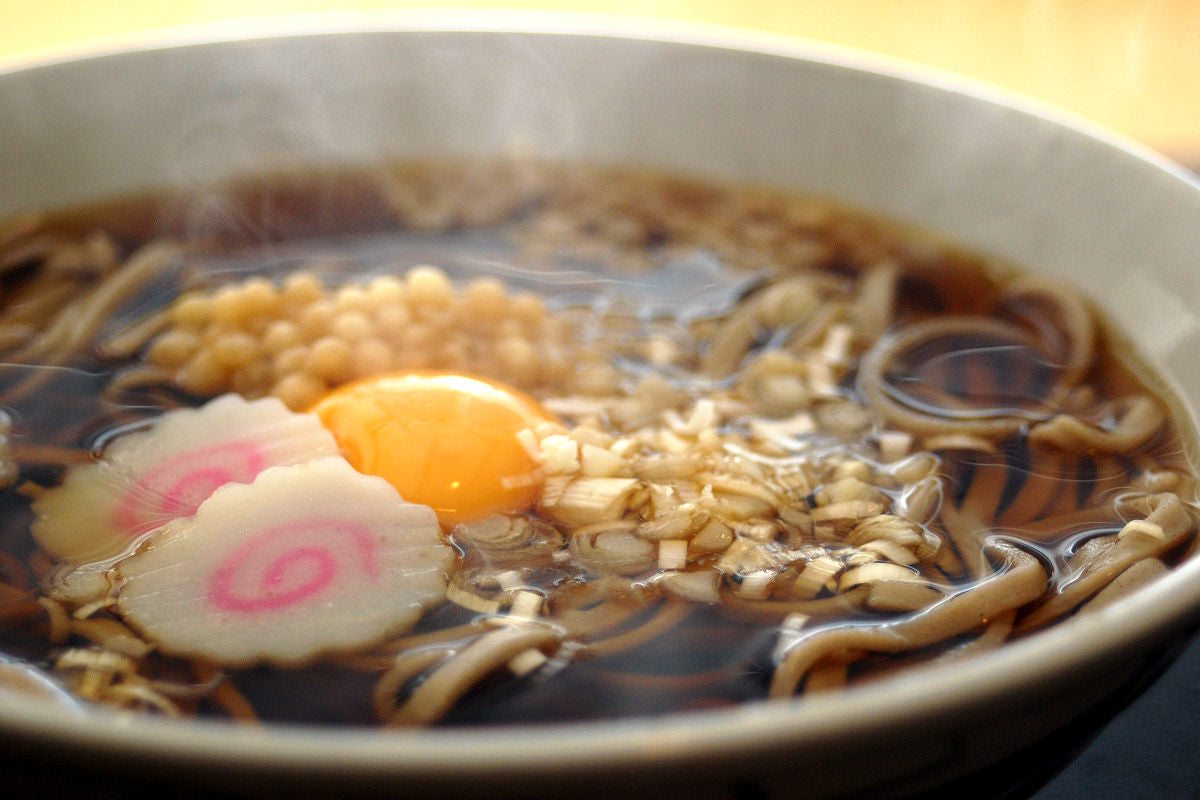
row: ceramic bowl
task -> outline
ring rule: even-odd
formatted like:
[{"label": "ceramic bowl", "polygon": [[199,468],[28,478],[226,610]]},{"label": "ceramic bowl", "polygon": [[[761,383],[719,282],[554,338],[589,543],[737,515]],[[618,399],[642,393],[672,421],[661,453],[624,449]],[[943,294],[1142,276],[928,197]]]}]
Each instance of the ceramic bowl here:
[{"label": "ceramic bowl", "polygon": [[[704,29],[666,27],[636,34],[614,22],[501,18],[465,26],[458,17],[307,21],[275,32],[239,28],[188,34],[9,69],[0,78],[0,216],[265,171],[426,156],[525,155],[662,168],[721,181],[759,182],[818,196],[933,231],[970,249],[1079,286],[1167,381],[1187,426],[1200,406],[1200,188],[1182,169],[1149,151],[1035,103],[900,64],[787,39]],[[263,726],[250,728],[104,712],[66,713],[19,693],[0,693],[0,728],[5,748],[49,763],[103,768],[115,774],[244,794],[289,788],[408,797],[766,797],[887,796],[947,782],[1035,746],[1135,682],[1194,625],[1200,610],[1200,562],[1192,560],[1107,611],[1071,620],[968,663],[916,669],[884,682],[795,702],[610,722],[478,730],[374,731]]]}]

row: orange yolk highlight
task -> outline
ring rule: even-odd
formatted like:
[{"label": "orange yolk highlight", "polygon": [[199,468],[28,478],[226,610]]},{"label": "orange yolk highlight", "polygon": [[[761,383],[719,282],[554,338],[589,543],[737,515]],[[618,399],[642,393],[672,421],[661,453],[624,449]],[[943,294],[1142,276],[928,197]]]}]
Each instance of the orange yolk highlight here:
[{"label": "orange yolk highlight", "polygon": [[358,381],[336,389],[315,404],[311,409],[336,439],[348,461],[361,472],[387,479],[407,501],[432,506],[444,528],[494,513],[522,511],[535,503],[543,481],[537,462],[518,439],[519,432],[556,419],[529,396],[501,384],[456,374],[416,372],[382,376]]}]

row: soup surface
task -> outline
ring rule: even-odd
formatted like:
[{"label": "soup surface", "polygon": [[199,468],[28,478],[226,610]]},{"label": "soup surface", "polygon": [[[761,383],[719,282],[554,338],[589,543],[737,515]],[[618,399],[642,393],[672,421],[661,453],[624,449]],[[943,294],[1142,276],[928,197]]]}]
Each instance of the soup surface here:
[{"label": "soup surface", "polygon": [[760,188],[719,186],[647,172],[525,162],[396,164],[373,171],[274,177],[183,195],[157,195],[67,214],[9,220],[0,230],[3,453],[0,665],[6,684],[34,686],[51,701],[267,721],[399,726],[561,721],[662,713],[832,691],[925,663],[972,657],[1076,613],[1090,613],[1160,575],[1195,546],[1195,480],[1169,406],[1073,290],[840,209]]}]

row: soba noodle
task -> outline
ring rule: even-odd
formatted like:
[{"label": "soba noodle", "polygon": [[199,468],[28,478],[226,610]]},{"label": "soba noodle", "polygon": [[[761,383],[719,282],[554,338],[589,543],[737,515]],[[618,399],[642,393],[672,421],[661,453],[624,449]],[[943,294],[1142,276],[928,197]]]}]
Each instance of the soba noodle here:
[{"label": "soba noodle", "polygon": [[[821,204],[764,189],[720,187],[644,172],[508,162],[394,165],[368,173],[246,182],[197,199],[161,196],[71,214],[14,220],[0,229],[4,427],[0,450],[4,508],[0,645],[85,701],[170,715],[409,726],[652,714],[836,690],[920,664],[976,656],[1067,616],[1112,602],[1165,571],[1194,545],[1196,485],[1171,413],[1075,291]],[[388,486],[394,475],[348,471],[309,412],[346,384],[430,370],[533,397],[510,459],[530,459],[527,504],[451,518]],[[308,430],[291,451],[241,474],[212,454],[243,435],[235,419],[269,419],[246,436]],[[206,469],[222,472],[197,496],[164,500],[151,473],[186,483]],[[482,449],[464,483],[493,480],[501,451]],[[125,534],[92,530],[98,518],[140,520]],[[123,494],[132,485],[161,511],[146,518]],[[327,582],[353,614],[319,610]],[[195,640],[210,625],[235,649]],[[240,582],[267,549],[262,573]]]}]

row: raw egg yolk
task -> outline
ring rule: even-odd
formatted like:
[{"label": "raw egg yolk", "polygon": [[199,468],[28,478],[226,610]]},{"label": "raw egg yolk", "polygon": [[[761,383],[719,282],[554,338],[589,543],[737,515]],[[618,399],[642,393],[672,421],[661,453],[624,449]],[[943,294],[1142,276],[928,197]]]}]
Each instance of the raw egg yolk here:
[{"label": "raw egg yolk", "polygon": [[407,501],[432,506],[444,528],[499,512],[517,512],[534,505],[543,482],[537,462],[518,438],[519,432],[555,419],[529,396],[501,384],[456,374],[416,372],[381,376],[348,384],[328,394],[311,408],[336,439],[348,461],[361,472],[386,478]]}]

